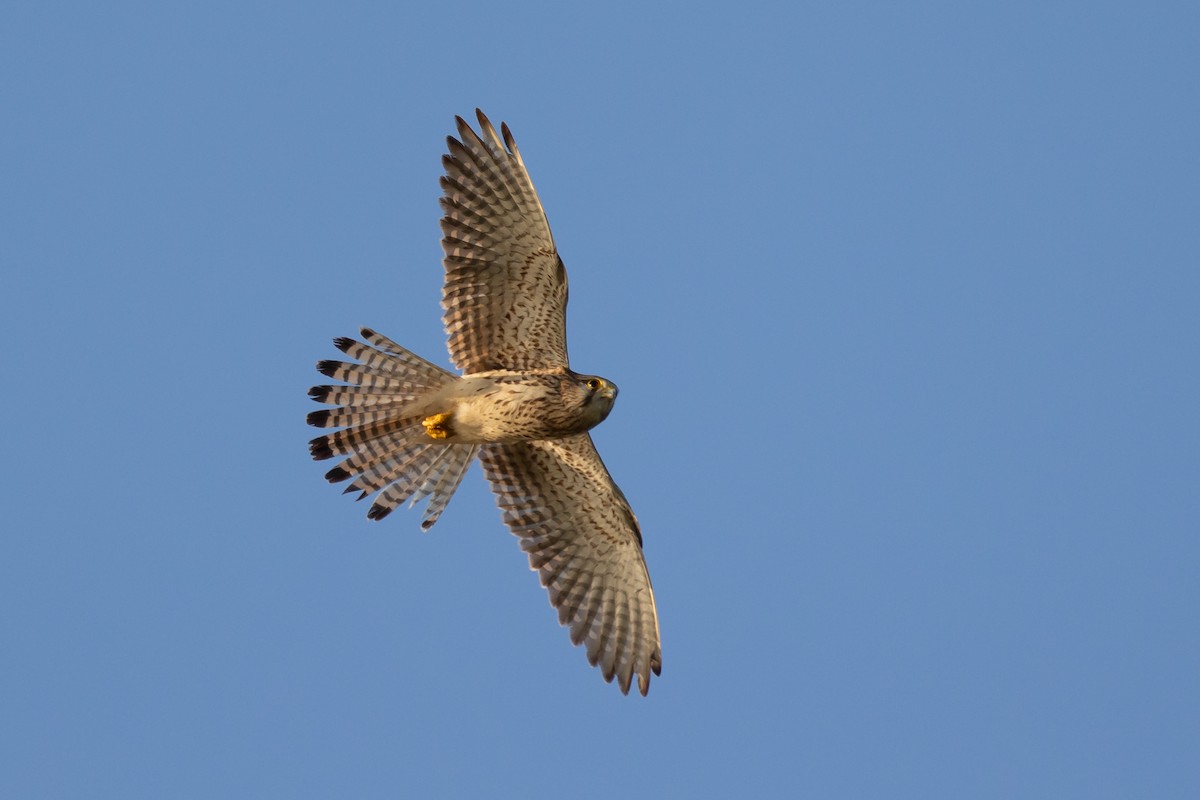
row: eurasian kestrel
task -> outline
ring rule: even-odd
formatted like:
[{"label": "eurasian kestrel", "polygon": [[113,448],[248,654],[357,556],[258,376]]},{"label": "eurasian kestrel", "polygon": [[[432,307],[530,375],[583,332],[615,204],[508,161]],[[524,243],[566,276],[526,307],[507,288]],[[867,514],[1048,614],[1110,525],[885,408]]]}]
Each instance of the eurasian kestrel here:
[{"label": "eurasian kestrel", "polygon": [[574,644],[586,644],[587,659],[627,694],[636,673],[641,694],[647,694],[651,675],[661,673],[661,651],[655,602],[644,559],[639,525],[626,499],[609,475],[587,431],[608,417],[618,388],[604,378],[576,373],[569,368],[565,337],[567,278],[542,206],[507,125],[498,134],[486,116],[477,110],[481,135],[457,117],[458,140],[449,136],[441,198],[445,280],[442,302],[450,356],[461,377],[424,360],[370,328],[361,331],[363,341],[335,338],[336,346],[356,361],[320,361],[318,371],[345,384],[312,387],[311,398],[336,407],[310,413],[309,425],[342,428],[310,442],[314,459],[348,456],[325,475],[330,482],[350,481],[346,492],[377,493],[367,517],[380,520],[401,504],[429,498],[421,525],[428,530],[438,519],[477,454],[509,528],[519,539]]}]

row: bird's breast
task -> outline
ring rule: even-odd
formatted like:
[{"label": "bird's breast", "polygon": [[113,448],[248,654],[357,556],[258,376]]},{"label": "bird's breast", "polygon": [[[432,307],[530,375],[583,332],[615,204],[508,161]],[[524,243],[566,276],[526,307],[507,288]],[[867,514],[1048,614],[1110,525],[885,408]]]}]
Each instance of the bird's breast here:
[{"label": "bird's breast", "polygon": [[504,443],[561,438],[583,432],[599,422],[563,393],[561,377],[550,375],[515,376],[511,374],[489,380],[469,375],[460,382],[453,400],[452,441],[462,443]]}]

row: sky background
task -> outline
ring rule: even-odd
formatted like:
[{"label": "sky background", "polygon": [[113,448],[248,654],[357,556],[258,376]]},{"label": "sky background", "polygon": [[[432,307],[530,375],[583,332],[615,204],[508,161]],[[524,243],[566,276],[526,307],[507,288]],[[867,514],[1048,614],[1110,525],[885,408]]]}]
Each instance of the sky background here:
[{"label": "sky background", "polygon": [[[1200,13],[1194,3],[1042,3],[553,4],[549,3],[7,3],[0,26],[0,251],[8,396],[0,555],[0,792],[3,797],[445,797],[1192,798],[1200,796],[1200,131]],[[570,644],[475,467],[429,535],[411,510],[373,524],[307,457],[314,362],[337,355],[329,340],[368,324],[442,365],[438,180],[445,135],[478,105],[513,127],[571,275],[571,364],[619,383],[620,401],[594,439],[641,520],[661,621],[665,667],[646,698],[621,696]]]}]

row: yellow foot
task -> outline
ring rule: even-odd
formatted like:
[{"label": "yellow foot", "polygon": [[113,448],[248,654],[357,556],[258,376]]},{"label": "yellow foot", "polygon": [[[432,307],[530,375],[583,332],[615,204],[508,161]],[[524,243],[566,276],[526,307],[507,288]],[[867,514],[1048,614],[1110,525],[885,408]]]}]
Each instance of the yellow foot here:
[{"label": "yellow foot", "polygon": [[452,433],[450,423],[452,415],[448,413],[439,413],[425,418],[422,423],[426,430],[427,435],[431,438],[440,440],[445,439]]}]

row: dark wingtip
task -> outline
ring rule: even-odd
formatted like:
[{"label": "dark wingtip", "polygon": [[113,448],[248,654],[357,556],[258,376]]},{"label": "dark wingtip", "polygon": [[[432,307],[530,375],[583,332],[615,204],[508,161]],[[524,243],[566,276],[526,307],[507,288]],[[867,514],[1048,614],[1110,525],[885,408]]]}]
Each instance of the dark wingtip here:
[{"label": "dark wingtip", "polygon": [[314,460],[324,460],[333,456],[333,452],[328,442],[328,437],[323,436],[311,440],[309,444],[310,448],[310,452]]},{"label": "dark wingtip", "polygon": [[367,514],[367,518],[373,520],[381,520],[390,514],[393,509],[384,507],[376,503],[370,509]]},{"label": "dark wingtip", "polygon": [[339,466],[331,469],[325,474],[325,479],[331,483],[337,483],[345,480],[351,477],[351,473]]},{"label": "dark wingtip", "polygon": [[331,360],[322,360],[317,363],[317,371],[329,377],[334,377],[334,374],[342,364],[342,362]]},{"label": "dark wingtip", "polygon": [[360,334],[365,338],[370,338],[375,336],[376,332],[372,328],[366,327],[360,327]]},{"label": "dark wingtip", "polygon": [[331,413],[331,409],[321,409],[309,413],[306,420],[309,425],[322,428],[328,426],[328,421]]},{"label": "dark wingtip", "polygon": [[427,532],[433,527],[437,520],[436,519],[432,520],[423,520],[420,524],[421,530]]},{"label": "dark wingtip", "polygon": [[346,352],[355,344],[355,340],[348,337],[336,337],[333,341],[335,347],[343,352]]},{"label": "dark wingtip", "polygon": [[332,390],[332,386],[323,385],[311,387],[308,391],[308,396],[316,402],[324,402]]}]

